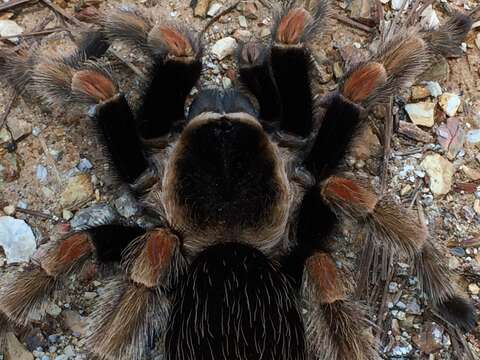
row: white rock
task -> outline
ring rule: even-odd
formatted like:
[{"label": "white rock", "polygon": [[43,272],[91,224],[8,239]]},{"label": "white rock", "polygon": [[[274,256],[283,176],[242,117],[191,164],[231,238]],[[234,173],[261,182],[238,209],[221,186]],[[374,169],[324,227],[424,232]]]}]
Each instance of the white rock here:
[{"label": "white rock", "polygon": [[476,129],[468,131],[467,136],[467,141],[472,144],[476,144],[480,143],[480,129]]},{"label": "white rock", "polygon": [[[10,20],[0,20],[0,36],[4,37],[18,35],[23,33],[24,29],[20,26],[14,21]],[[19,41],[18,37],[17,37],[10,38],[11,41],[15,43]]]},{"label": "white rock", "polygon": [[429,185],[431,190],[433,194],[438,195],[442,195],[446,194],[451,190],[452,184],[452,180],[454,173],[454,167],[452,163],[438,154],[434,154],[430,155],[427,155],[421,164],[429,176],[430,181]]},{"label": "white rock", "polygon": [[246,17],[242,15],[238,17],[240,27],[245,28],[249,27],[248,26],[248,23]]},{"label": "white rock", "polygon": [[429,81],[426,86],[429,92],[432,97],[437,97],[443,94],[441,87],[438,82],[433,81]]},{"label": "white rock", "polygon": [[438,29],[440,22],[438,17],[435,11],[432,6],[433,5],[430,5],[422,12],[421,17],[421,25],[426,29]]},{"label": "white rock", "polygon": [[231,79],[227,77],[223,77],[222,80],[222,84],[224,89],[227,89],[232,87],[232,83]]},{"label": "white rock", "polygon": [[8,216],[0,217],[0,246],[3,247],[7,260],[8,264],[13,263],[29,261],[30,258],[36,250],[36,244],[35,237],[29,225],[25,223],[25,221],[16,219]]},{"label": "white rock", "polygon": [[392,4],[391,2],[392,8],[393,10],[397,10],[397,11],[402,9],[404,5],[405,2],[407,1],[405,8],[407,8],[409,3],[410,3],[410,0],[392,0]]},{"label": "white rock", "polygon": [[461,99],[459,95],[451,93],[445,93],[440,96],[439,101],[439,105],[448,116],[451,117],[455,116],[459,108],[461,103]]},{"label": "white rock", "polygon": [[214,17],[219,11],[222,7],[222,4],[218,3],[213,3],[210,7],[207,13],[207,16],[212,17]]},{"label": "white rock", "polygon": [[422,126],[431,127],[434,125],[434,114],[435,104],[431,102],[418,102],[420,103],[408,104],[405,107],[405,109],[413,123],[418,126]]},{"label": "white rock", "polygon": [[237,45],[237,41],[232,37],[226,37],[224,38],[219,40],[213,45],[211,50],[218,60],[221,60],[233,54],[235,51]]}]

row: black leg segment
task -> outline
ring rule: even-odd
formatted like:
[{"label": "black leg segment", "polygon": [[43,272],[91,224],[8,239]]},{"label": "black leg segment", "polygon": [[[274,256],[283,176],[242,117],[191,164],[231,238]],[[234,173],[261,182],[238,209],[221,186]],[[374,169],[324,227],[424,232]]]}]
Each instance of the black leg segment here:
[{"label": "black leg segment", "polygon": [[185,103],[187,96],[200,77],[202,66],[200,60],[178,60],[180,61],[159,59],[155,63],[151,72],[151,81],[143,97],[143,102],[139,111],[138,118],[140,122],[140,131],[142,138],[149,139],[160,137],[167,134],[175,122],[184,120]]},{"label": "black leg segment", "polygon": [[121,178],[129,183],[133,182],[148,168],[148,163],[142,149],[141,141],[138,135],[135,121],[132,113],[127,101],[123,95],[118,95],[106,102],[99,104],[96,110],[96,117],[97,125],[104,138],[104,143],[108,150],[111,158]]}]

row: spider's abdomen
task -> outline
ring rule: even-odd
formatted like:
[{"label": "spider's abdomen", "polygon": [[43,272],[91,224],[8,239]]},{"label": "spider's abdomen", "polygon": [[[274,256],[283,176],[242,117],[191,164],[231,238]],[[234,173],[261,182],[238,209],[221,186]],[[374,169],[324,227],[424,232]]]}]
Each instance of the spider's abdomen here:
[{"label": "spider's abdomen", "polygon": [[217,240],[241,240],[257,233],[260,242],[275,238],[277,233],[282,233],[288,206],[288,189],[282,163],[274,146],[255,119],[243,113],[244,118],[231,118],[216,116],[193,120],[184,131],[175,149],[166,187],[167,205],[171,217],[169,221],[181,229],[194,229],[197,233],[202,232]]},{"label": "spider's abdomen", "polygon": [[228,243],[210,247],[199,254],[192,264],[176,296],[166,336],[167,360],[218,360],[222,359],[239,360],[305,360],[304,328],[301,317],[297,309],[295,295],[287,279],[263,253],[251,247],[235,243]]}]

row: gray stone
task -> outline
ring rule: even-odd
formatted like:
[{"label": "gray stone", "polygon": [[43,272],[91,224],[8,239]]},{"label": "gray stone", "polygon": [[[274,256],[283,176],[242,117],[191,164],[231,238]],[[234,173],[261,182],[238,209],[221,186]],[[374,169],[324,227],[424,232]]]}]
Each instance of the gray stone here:
[{"label": "gray stone", "polygon": [[38,164],[36,170],[36,177],[39,182],[43,184],[47,183],[48,177],[48,171],[46,167],[40,164]]},{"label": "gray stone", "polygon": [[118,218],[118,214],[113,208],[106,204],[98,204],[91,207],[84,209],[79,210],[71,221],[70,223],[73,230],[77,231],[100,225],[105,224],[113,223]]},{"label": "gray stone", "polygon": [[20,262],[27,262],[36,250],[36,244],[35,237],[31,228],[25,221],[8,216],[0,217],[0,245],[4,250],[8,264]]},{"label": "gray stone", "polygon": [[135,199],[132,195],[127,192],[121,196],[117,199],[115,200],[114,204],[119,214],[126,218],[132,217],[133,216],[137,214],[139,210],[139,208]]},{"label": "gray stone", "polygon": [[92,164],[88,159],[84,158],[82,158],[79,162],[77,166],[78,170],[82,172],[86,172],[91,169],[92,169],[93,165]]},{"label": "gray stone", "polygon": [[430,96],[435,97],[435,98],[443,94],[441,87],[438,82],[434,81],[428,81],[426,87],[430,94]]}]

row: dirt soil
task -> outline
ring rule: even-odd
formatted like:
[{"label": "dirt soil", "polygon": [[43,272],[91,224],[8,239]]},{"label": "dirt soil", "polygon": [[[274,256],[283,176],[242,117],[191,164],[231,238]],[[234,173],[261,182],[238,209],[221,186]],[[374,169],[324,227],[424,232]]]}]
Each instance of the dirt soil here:
[{"label": "dirt soil", "polygon": [[[438,62],[422,79],[439,83],[443,93],[450,93],[460,99],[461,104],[455,114],[447,115],[438,102],[443,101],[425,90],[428,84],[422,82],[395,97],[393,108],[395,122],[404,125],[412,122],[405,110],[405,104],[428,102],[436,104],[431,126],[420,126],[414,135],[401,134],[396,130],[391,143],[385,194],[418,211],[421,218],[428,223],[435,242],[442,250],[444,258],[452,272],[458,275],[458,285],[480,310],[479,288],[480,284],[480,139],[475,142],[476,130],[480,128],[480,92],[479,88],[480,32],[475,28],[469,35],[461,57]],[[83,115],[45,107],[26,93],[15,101],[6,123],[8,131],[21,134],[13,147],[9,132],[0,137],[0,163],[12,171],[0,172],[0,216],[9,215],[25,220],[34,232],[38,246],[60,236],[70,230],[72,217],[78,219],[78,211],[99,204],[109,204],[107,211],[117,211],[136,220],[139,209],[128,204],[128,197],[111,174],[90,120]],[[417,279],[411,275],[409,266],[398,258],[393,276],[385,285],[384,294],[372,301],[374,314],[384,305],[380,320],[374,315],[372,331],[381,342],[380,350],[387,359],[477,359],[480,353],[480,331],[479,327],[465,336],[457,334],[430,311],[417,289]],[[94,272],[86,272],[72,278],[58,299],[53,302],[46,321],[34,322],[30,328],[15,330],[15,336],[21,343],[12,342],[12,347],[18,347],[20,359],[90,359],[84,350],[86,316],[91,313],[105,280]],[[334,19],[329,19],[327,29],[311,44],[317,65],[316,92],[320,95],[333,89],[349,64],[367,55],[378,43],[379,34],[374,14],[363,22],[375,29],[372,33]],[[220,63],[211,52],[212,44],[227,36],[266,39],[273,17],[267,1],[252,1],[255,6],[246,8],[243,3],[216,21],[205,34],[205,67],[201,82],[202,86],[230,87],[236,83],[235,66],[230,56]],[[359,176],[380,185],[384,135],[385,109],[379,106],[371,113],[371,123],[345,165]],[[0,13],[0,19],[9,19],[24,27],[24,33],[69,25],[76,35],[75,27],[58,15],[42,1],[33,1]],[[146,9],[159,18],[182,22],[198,30],[202,29],[211,18],[194,17],[189,1],[140,0],[122,2]],[[131,70],[110,55],[109,59],[125,93],[133,104],[138,98],[139,82]],[[31,46],[36,44],[54,51],[63,52],[71,51],[73,42],[66,31],[27,38]],[[118,5],[119,1],[85,0],[59,0],[54,3],[72,17],[90,6],[105,10]],[[467,11],[478,4],[468,0],[445,0],[432,6],[441,23],[445,21],[447,8]],[[64,191],[80,173],[90,185],[73,188],[81,200],[72,206],[63,206]],[[352,9],[368,2],[334,1],[333,14],[353,18]],[[121,57],[142,70],[144,65],[142,56],[117,43],[115,48]],[[354,273],[354,252],[343,249],[338,251],[338,265]],[[4,84],[0,84],[0,113],[6,110],[12,91]],[[384,19],[390,20],[400,12],[392,10],[392,2],[378,3],[384,12]],[[8,265],[0,249],[0,273],[4,275],[12,268],[24,265]],[[437,171],[428,168],[424,160],[435,153],[439,155],[431,160],[438,163]],[[444,194],[438,194],[431,182],[439,180],[447,189]],[[234,2],[229,0],[213,0],[210,5],[217,3],[224,9]],[[356,234],[348,228],[341,235],[348,243]],[[152,359],[163,359],[159,353],[154,352]],[[4,46],[14,46],[7,40],[3,40]],[[7,354],[4,359],[16,360]],[[465,353],[465,345],[471,349]]]}]

